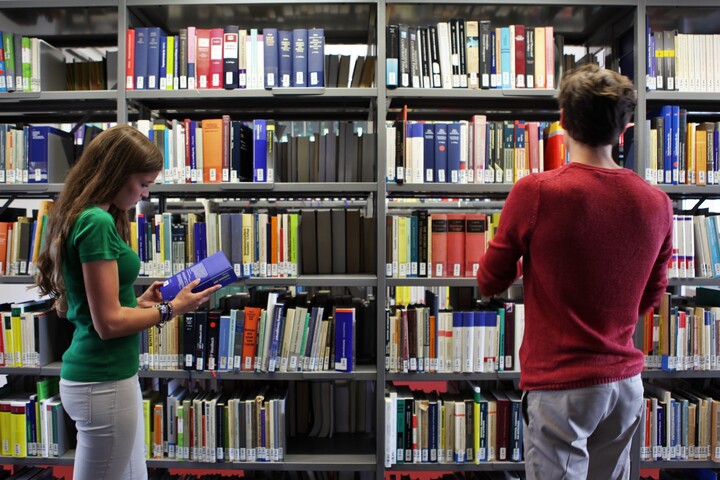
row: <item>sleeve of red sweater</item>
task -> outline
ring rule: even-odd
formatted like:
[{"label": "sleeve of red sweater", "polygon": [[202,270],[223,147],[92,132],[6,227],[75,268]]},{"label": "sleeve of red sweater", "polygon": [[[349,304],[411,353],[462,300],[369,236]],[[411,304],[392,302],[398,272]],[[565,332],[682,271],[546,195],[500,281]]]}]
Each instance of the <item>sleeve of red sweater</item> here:
[{"label": "sleeve of red sweater", "polygon": [[538,209],[539,195],[539,182],[534,176],[528,176],[520,180],[513,186],[503,207],[496,235],[490,243],[484,256],[481,258],[477,276],[479,290],[483,295],[488,296],[499,294],[508,288],[522,273],[519,261],[528,248],[529,235],[535,224]]},{"label": "sleeve of red sweater", "polygon": [[672,255],[673,217],[672,203],[667,198],[667,213],[666,218],[667,226],[665,230],[665,237],[661,248],[652,270],[641,299],[639,314],[643,315],[650,309],[659,305],[668,283],[668,265]]}]

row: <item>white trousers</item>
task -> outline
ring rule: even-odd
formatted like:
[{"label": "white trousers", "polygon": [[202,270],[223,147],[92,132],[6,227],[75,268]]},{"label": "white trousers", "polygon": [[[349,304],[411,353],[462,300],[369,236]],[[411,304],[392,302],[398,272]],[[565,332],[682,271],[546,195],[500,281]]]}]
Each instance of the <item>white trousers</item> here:
[{"label": "white trousers", "polygon": [[621,381],[576,389],[551,391],[547,390],[535,390],[527,392],[523,397],[525,469],[528,480],[607,480],[628,479],[630,471],[630,447],[641,418],[643,389],[641,377],[638,375]]},{"label": "white trousers", "polygon": [[60,379],[60,393],[63,406],[70,417],[75,423],[78,431],[73,473],[73,480],[144,480],[148,478],[143,446],[144,428],[142,412],[142,397],[137,375],[130,378],[118,381],[100,382],[76,382]]}]

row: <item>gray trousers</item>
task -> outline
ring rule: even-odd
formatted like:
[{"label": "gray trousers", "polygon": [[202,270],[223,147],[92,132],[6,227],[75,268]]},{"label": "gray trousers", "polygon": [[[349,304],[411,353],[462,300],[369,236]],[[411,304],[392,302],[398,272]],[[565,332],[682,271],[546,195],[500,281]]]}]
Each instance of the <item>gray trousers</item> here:
[{"label": "gray trousers", "polygon": [[621,381],[577,389],[551,391],[547,390],[535,390],[527,392],[523,397],[525,470],[528,480],[605,480],[628,479],[630,471],[630,447],[641,417],[643,389],[641,377],[639,375]]},{"label": "gray trousers", "polygon": [[73,473],[73,480],[147,480],[147,470],[144,452],[144,425],[142,413],[142,397],[137,375],[124,380],[104,382],[76,382],[60,379],[60,393],[63,406],[70,417],[75,423],[78,431]]}]

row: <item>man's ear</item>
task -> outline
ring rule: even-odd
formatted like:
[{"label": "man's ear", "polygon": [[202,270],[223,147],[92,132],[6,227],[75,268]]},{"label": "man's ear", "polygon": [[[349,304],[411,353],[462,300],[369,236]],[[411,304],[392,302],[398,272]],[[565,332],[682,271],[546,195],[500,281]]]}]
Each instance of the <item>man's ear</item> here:
[{"label": "man's ear", "polygon": [[559,121],[561,126],[565,131],[564,113],[564,111],[561,107],[560,112],[560,119]]}]

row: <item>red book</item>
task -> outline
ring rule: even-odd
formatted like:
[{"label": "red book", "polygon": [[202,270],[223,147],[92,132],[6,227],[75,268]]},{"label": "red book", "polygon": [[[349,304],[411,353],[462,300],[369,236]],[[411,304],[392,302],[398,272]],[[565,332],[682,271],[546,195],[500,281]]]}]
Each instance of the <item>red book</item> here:
[{"label": "red book", "polygon": [[544,171],[546,171],[558,168],[565,164],[565,156],[564,131],[560,125],[560,123],[556,121],[551,124],[546,135],[544,135],[545,139]]},{"label": "red book", "polygon": [[511,417],[510,401],[505,392],[498,390],[492,390],[492,394],[496,399],[496,461],[509,461],[510,457],[510,433]]},{"label": "red book", "polygon": [[199,89],[205,89],[210,88],[210,83],[209,79],[210,73],[210,55],[211,47],[210,43],[211,31],[208,29],[196,29],[196,69]]},{"label": "red book", "polygon": [[465,214],[465,277],[476,277],[479,266],[479,261],[485,252],[486,246],[487,214]]},{"label": "red book", "polygon": [[432,277],[442,277],[447,276],[447,234],[448,214],[431,214],[431,221],[432,261]]},{"label": "red book", "polygon": [[465,277],[465,214],[458,213],[456,214],[447,214],[447,276],[454,277]]},{"label": "red book", "polygon": [[135,29],[128,29],[126,35],[126,90],[133,90],[134,86],[135,70],[134,72],[135,60]]},{"label": "red book", "polygon": [[514,84],[515,88],[526,88],[525,74],[526,70],[525,64],[526,62],[526,50],[525,25],[515,25],[514,31],[515,33],[515,80]]},{"label": "red book", "polygon": [[530,173],[536,173],[540,171],[539,148],[539,139],[538,132],[539,126],[538,122],[526,122],[526,158],[528,158]]},{"label": "red book", "polygon": [[210,53],[209,76],[210,83],[209,88],[218,89],[223,87],[224,62],[223,55],[223,46],[224,28],[214,28],[210,30]]},{"label": "red book", "polygon": [[258,328],[259,320],[263,309],[259,307],[246,307],[244,310],[244,331],[242,357],[242,371],[254,371],[254,364],[256,351]]}]

